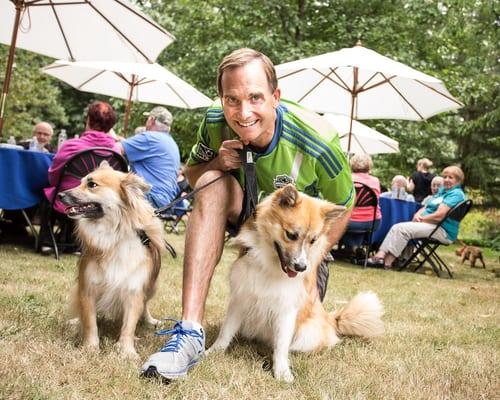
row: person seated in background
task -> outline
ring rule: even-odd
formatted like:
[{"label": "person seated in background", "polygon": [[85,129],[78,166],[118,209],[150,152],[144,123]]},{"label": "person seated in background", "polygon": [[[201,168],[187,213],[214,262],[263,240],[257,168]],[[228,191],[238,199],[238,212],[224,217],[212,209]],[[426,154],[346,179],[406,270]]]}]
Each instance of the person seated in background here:
[{"label": "person seated in background", "polygon": [[[372,227],[373,213],[373,207],[355,207],[353,209],[346,232],[339,243],[339,248],[348,253],[363,257],[363,254],[360,253],[360,247],[363,243],[364,233],[356,233],[351,231],[365,231]],[[378,200],[380,196],[380,184],[379,179],[371,175],[371,169],[373,165],[371,157],[366,154],[356,154],[350,159],[350,163],[352,174],[352,178],[354,183],[358,182],[366,185],[373,190]],[[374,231],[378,228],[381,218],[381,212],[378,203],[375,218]]]},{"label": "person seated in background", "polygon": [[411,174],[407,188],[408,191],[413,194],[416,202],[421,203],[423,199],[427,196],[431,194],[431,182],[435,175],[429,172],[429,171],[433,164],[428,158],[424,158],[417,161],[416,171]]},{"label": "person seated in background", "polygon": [[[67,140],[61,146],[55,155],[51,166],[48,173],[50,187],[44,189],[45,196],[49,205],[56,194],[56,186],[58,183],[64,167],[66,163],[74,154],[91,147],[105,147],[110,148],[118,152],[120,151],[115,141],[108,133],[116,122],[116,113],[110,104],[100,101],[96,101],[89,105],[86,118],[86,124],[85,131],[77,138]],[[40,240],[42,254],[50,254],[53,250],[48,227],[47,221],[41,221]],[[80,184],[80,180],[71,176],[65,176],[62,181],[59,187],[59,191],[67,190],[75,187]],[[70,221],[65,214],[65,206],[57,199],[55,199],[53,217],[64,219]],[[65,242],[72,242],[69,236]],[[68,235],[72,234],[70,229]],[[42,216],[47,213],[42,212]]]},{"label": "person seated in background", "polygon": [[414,196],[406,192],[407,184],[408,183],[405,177],[401,175],[397,175],[393,177],[391,184],[391,191],[385,192],[380,195],[380,197],[387,198],[397,199],[414,202],[415,201]]},{"label": "person seated in background", "polygon": [[[56,149],[50,144],[53,134],[53,129],[51,125],[47,122],[42,121],[36,124],[33,129],[33,137],[37,139],[38,148],[46,152],[54,153]],[[19,143],[24,149],[29,150],[33,139],[30,139],[19,142]]]},{"label": "person seated in background", "polygon": [[439,190],[439,189],[443,187],[443,178],[440,176],[436,176],[432,179],[431,184],[431,195],[430,195],[423,199],[422,204],[425,207],[430,200]]},{"label": "person seated in background", "polygon": [[132,171],[145,179],[152,187],[147,197],[154,208],[159,208],[168,204],[179,194],[179,188],[177,182],[177,177],[180,164],[180,154],[178,146],[170,134],[170,129],[172,122],[172,115],[165,107],[155,107],[147,114],[147,119],[145,124],[146,130],[127,139],[121,140],[118,144],[122,153],[126,155],[131,166]]},{"label": "person seated in background", "polygon": [[[445,217],[449,210],[465,200],[466,198],[461,186],[464,179],[464,173],[458,166],[449,166],[443,170],[442,174],[443,180],[443,187],[428,202],[426,206],[417,211],[411,222],[404,222],[393,225],[382,243],[378,252],[368,260],[368,265],[373,266],[382,266],[386,269],[390,269],[396,258],[400,256],[410,240],[415,239],[426,238]],[[433,239],[445,244],[449,244],[456,240],[459,228],[459,222],[451,219],[447,218],[433,235]]]}]

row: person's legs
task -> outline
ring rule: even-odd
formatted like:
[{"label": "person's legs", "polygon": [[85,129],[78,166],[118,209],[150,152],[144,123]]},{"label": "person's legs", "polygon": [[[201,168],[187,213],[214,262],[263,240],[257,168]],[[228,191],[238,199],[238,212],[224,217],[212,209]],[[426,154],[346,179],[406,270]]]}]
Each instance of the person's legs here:
[{"label": "person's legs", "polygon": [[[383,242],[378,253],[375,257],[379,257],[384,258],[384,266],[390,267],[396,258],[402,253],[408,242],[413,239],[418,239],[428,237],[432,231],[436,228],[436,225],[422,222],[406,222],[394,225],[390,230]],[[432,237],[444,243],[450,242],[448,241],[445,230],[440,227]]]},{"label": "person's legs", "polygon": [[[142,368],[143,374],[148,377],[160,375],[168,379],[172,379],[186,375],[189,368],[198,362],[199,358],[203,355],[205,343],[204,332],[201,325],[203,317],[206,299],[214,270],[221,257],[223,249],[225,228],[227,221],[236,224],[242,207],[243,192],[235,178],[231,176],[227,176],[208,186],[196,194],[193,208],[187,228],[185,244],[184,272],[183,276],[182,321],[177,322],[173,329],[161,331],[158,334],[172,334],[171,338],[167,341],[160,351],[152,355]],[[215,171],[209,171],[197,180],[196,188],[203,185],[220,176],[223,172]]]},{"label": "person's legs", "polygon": [[[228,176],[197,193],[186,234],[183,282],[182,316],[183,320],[190,320],[201,324],[203,316],[205,303],[211,279],[215,268],[221,257],[224,244],[225,227],[228,221],[235,224],[241,212],[243,197],[243,191],[234,177]],[[218,176],[218,171],[211,171],[198,179],[197,186],[203,185]]]}]

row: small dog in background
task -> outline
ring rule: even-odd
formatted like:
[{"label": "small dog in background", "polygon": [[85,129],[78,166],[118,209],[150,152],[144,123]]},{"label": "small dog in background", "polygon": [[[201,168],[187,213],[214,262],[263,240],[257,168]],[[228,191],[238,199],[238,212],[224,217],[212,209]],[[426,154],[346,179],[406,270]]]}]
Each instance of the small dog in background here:
[{"label": "small dog in background", "polygon": [[69,217],[77,220],[76,227],[76,235],[82,245],[82,254],[78,264],[77,287],[74,291],[71,306],[72,317],[77,316],[81,325],[84,346],[98,350],[99,344],[97,317],[100,316],[114,320],[123,319],[119,341],[120,351],[129,358],[139,358],[134,346],[135,329],[141,315],[147,323],[156,325],[158,321],[151,317],[147,304],[154,293],[161,263],[161,251],[163,247],[163,226],[160,220],[152,215],[154,211],[143,195],[151,188],[139,177],[131,173],[127,174],[114,170],[104,161],[99,168],[82,179],[81,184],[77,187],[59,194]]},{"label": "small dog in background", "polygon": [[238,332],[244,337],[261,340],[273,347],[273,372],[276,379],[292,382],[294,378],[290,369],[288,355],[290,351],[310,352],[333,346],[340,341],[339,335],[361,336],[368,338],[382,334],[384,329],[382,319],[383,307],[375,293],[369,292],[359,293],[343,308],[331,314],[326,312],[320,300],[316,283],[318,266],[329,249],[327,234],[344,212],[346,208],[299,193],[293,185],[288,185],[269,196],[258,205],[256,215],[245,223],[234,242],[240,247],[239,257],[233,264],[230,275],[231,294],[226,316],[217,339],[208,351],[225,350]]},{"label": "small dog in background", "polygon": [[466,245],[465,243],[459,240],[459,242],[463,247],[456,249],[456,255],[461,257],[461,263],[464,264],[465,260],[469,260],[471,268],[474,268],[477,260],[479,260],[482,264],[483,268],[486,268],[485,263],[483,257],[482,250],[478,247]]}]

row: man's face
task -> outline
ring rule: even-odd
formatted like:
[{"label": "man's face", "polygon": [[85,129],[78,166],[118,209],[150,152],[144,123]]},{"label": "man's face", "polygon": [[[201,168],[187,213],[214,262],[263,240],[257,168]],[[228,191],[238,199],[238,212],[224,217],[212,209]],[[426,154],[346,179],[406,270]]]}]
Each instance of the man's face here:
[{"label": "man's face", "polygon": [[237,134],[244,144],[250,144],[260,149],[265,149],[273,138],[276,116],[276,109],[279,105],[280,93],[279,88],[272,93],[266,77],[262,63],[257,59],[243,66],[228,70],[223,73],[221,82],[222,90],[222,102],[224,114],[228,124]]},{"label": "man's face", "polygon": [[37,139],[38,143],[39,143],[44,146],[48,144],[50,142],[52,135],[52,130],[51,128],[48,124],[44,123],[40,123],[35,126],[34,133]]}]

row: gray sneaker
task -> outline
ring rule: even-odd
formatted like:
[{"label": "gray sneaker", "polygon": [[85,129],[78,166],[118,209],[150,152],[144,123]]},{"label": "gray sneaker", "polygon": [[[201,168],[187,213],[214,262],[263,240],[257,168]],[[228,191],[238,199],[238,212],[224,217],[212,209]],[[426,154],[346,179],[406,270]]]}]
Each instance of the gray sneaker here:
[{"label": "gray sneaker", "polygon": [[142,368],[142,376],[149,378],[160,376],[169,379],[176,379],[185,376],[190,368],[198,362],[203,355],[205,350],[205,340],[203,328],[198,323],[190,321],[176,321],[173,329],[166,329],[156,332],[156,335],[172,335],[165,343],[159,352],[152,354]]}]

